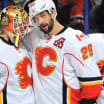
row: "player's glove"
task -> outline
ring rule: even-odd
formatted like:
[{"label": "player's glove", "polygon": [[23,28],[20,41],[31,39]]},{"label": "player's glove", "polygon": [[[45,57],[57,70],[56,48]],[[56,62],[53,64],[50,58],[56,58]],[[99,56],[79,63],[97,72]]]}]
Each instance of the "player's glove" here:
[{"label": "player's glove", "polygon": [[96,104],[96,100],[92,99],[82,99],[81,102],[80,100],[78,104]]}]

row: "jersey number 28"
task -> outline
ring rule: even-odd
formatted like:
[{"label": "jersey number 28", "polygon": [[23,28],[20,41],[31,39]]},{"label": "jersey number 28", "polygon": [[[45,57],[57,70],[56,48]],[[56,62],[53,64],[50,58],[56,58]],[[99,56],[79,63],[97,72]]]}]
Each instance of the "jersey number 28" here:
[{"label": "jersey number 28", "polygon": [[88,59],[90,57],[88,56],[93,56],[93,53],[92,44],[88,44],[88,46],[85,46],[81,48],[82,58],[84,60]]}]

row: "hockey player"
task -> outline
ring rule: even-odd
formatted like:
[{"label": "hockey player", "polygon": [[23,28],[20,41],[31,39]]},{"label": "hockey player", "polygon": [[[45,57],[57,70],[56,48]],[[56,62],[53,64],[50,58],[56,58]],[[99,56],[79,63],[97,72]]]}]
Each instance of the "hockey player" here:
[{"label": "hockey player", "polygon": [[35,104],[34,97],[33,89],[32,84],[32,75],[31,71],[32,65],[31,61],[29,58],[28,52],[23,48],[19,48],[19,45],[26,32],[27,26],[28,16],[26,12],[24,10],[12,5],[8,7],[3,9],[0,16],[0,104]]},{"label": "hockey player", "polygon": [[[35,81],[34,87],[36,95],[36,104],[79,104],[77,103],[84,104],[94,104],[99,96],[102,89],[102,82],[101,75],[95,62],[93,55],[93,47],[92,49],[93,44],[92,43],[87,41],[87,38],[81,31],[75,30],[69,27],[65,27],[62,25],[55,19],[57,14],[55,6],[52,0],[36,0],[30,4],[30,14],[29,14],[32,20],[37,24],[41,31],[42,31],[46,34],[48,34],[46,38],[45,39],[41,39],[38,45],[35,49],[34,58],[34,59],[33,64],[32,62],[33,68],[38,68],[37,69],[33,69],[35,74],[34,75],[34,83]],[[36,62],[36,67],[35,65],[35,60]]]},{"label": "hockey player", "polygon": [[[88,38],[90,42],[91,41],[93,44],[93,51],[94,49],[93,54],[95,58],[96,62],[96,64],[97,64],[100,71],[102,75],[103,81],[104,84],[104,35],[103,33],[94,33],[87,35],[90,37]],[[104,89],[103,87],[102,92],[101,92],[99,99],[98,97],[97,102],[97,104],[103,104],[104,102]],[[103,86],[104,88],[104,86],[103,84]]]}]

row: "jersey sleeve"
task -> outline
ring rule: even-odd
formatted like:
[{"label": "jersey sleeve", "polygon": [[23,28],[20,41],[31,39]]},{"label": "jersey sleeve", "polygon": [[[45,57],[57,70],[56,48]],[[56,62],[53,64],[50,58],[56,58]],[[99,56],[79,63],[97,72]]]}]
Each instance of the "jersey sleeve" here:
[{"label": "jersey sleeve", "polygon": [[7,83],[9,76],[9,70],[6,64],[2,62],[0,62],[0,92],[3,91],[3,90],[5,87]]},{"label": "jersey sleeve", "polygon": [[[68,101],[72,101],[69,103],[73,104],[77,104],[75,103],[79,101],[77,100],[86,99],[94,99],[96,100],[99,96],[101,92],[102,88],[102,80],[100,72],[93,57],[93,55],[91,56],[89,56],[89,54],[88,50],[86,50],[88,45],[92,43],[87,43],[87,39],[85,42],[78,43],[80,42],[76,42],[75,38],[73,41],[73,43],[67,41],[65,44],[67,45],[65,46],[64,46],[63,63],[62,67],[63,71],[63,77],[66,84],[68,88],[68,92],[67,97]],[[84,55],[88,58],[85,59],[83,59],[83,55]],[[83,49],[84,53],[80,51]],[[86,53],[84,52],[88,52],[88,53]],[[88,54],[88,57],[87,56]]]}]

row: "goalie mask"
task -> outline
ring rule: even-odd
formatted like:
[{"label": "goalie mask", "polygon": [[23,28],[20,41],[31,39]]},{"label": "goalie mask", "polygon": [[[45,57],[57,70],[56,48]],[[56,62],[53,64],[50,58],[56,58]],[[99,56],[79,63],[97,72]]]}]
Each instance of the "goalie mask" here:
[{"label": "goalie mask", "polygon": [[28,22],[28,15],[24,10],[19,8],[16,6],[11,5],[11,6],[8,7],[3,9],[1,12],[0,17],[0,31],[1,29],[3,30],[7,33],[10,39],[12,44],[16,47],[18,47],[22,39],[26,33],[27,32],[28,24],[27,26]]}]

